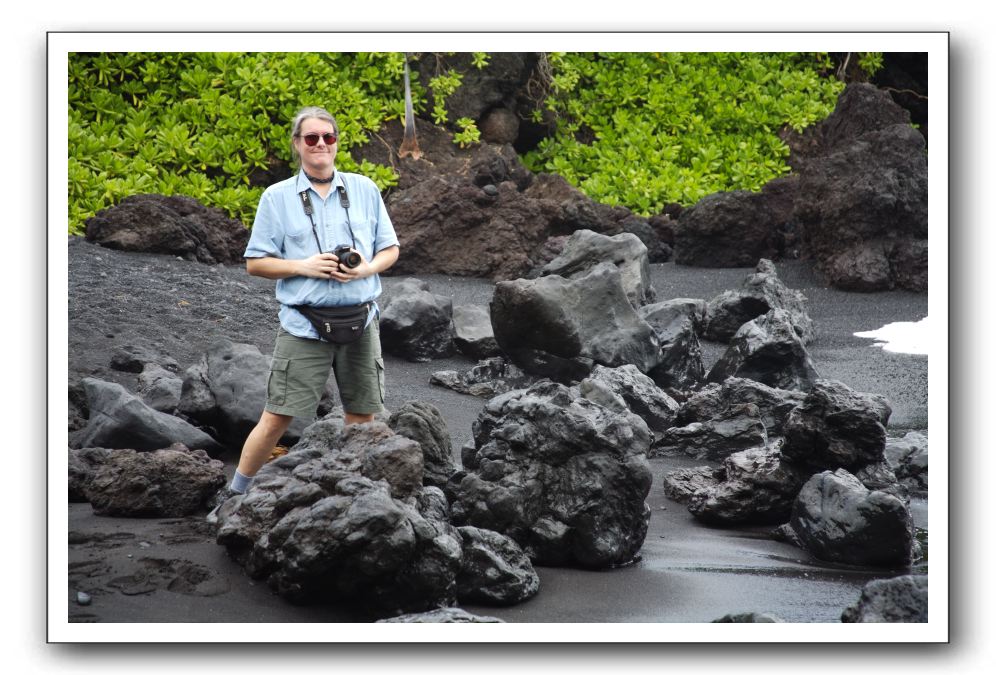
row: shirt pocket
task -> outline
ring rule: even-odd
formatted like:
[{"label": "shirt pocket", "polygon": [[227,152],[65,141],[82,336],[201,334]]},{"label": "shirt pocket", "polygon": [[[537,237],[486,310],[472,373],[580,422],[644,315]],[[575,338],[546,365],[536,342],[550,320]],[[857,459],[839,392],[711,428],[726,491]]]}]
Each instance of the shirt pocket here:
[{"label": "shirt pocket", "polygon": [[284,247],[287,259],[300,259],[307,258],[319,252],[312,232],[308,230],[297,232],[288,232],[285,237]]}]

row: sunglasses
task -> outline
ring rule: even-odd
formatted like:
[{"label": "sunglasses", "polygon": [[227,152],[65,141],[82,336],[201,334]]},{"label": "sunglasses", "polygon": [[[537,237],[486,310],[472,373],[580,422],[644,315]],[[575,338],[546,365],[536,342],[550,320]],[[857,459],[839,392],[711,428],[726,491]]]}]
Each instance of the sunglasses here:
[{"label": "sunglasses", "polygon": [[319,138],[322,138],[326,145],[331,145],[337,143],[337,135],[334,133],[326,133],[322,134],[314,133],[304,134],[303,137],[304,141],[307,146],[313,146],[317,145]]}]

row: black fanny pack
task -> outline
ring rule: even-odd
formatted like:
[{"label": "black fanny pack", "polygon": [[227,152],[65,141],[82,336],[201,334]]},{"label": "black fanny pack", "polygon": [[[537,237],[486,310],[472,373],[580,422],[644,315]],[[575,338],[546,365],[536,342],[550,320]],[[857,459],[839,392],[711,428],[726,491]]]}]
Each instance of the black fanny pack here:
[{"label": "black fanny pack", "polygon": [[316,307],[301,305],[292,307],[298,311],[307,318],[317,331],[321,339],[336,344],[349,344],[359,339],[364,334],[370,308],[370,302],[361,305],[342,307]]}]

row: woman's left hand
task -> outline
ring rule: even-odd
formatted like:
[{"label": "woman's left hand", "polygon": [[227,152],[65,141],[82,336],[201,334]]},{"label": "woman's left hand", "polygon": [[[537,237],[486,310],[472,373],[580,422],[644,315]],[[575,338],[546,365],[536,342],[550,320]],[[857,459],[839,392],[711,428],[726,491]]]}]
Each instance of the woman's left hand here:
[{"label": "woman's left hand", "polygon": [[360,262],[355,268],[349,268],[342,264],[338,265],[337,269],[331,274],[331,278],[343,283],[364,278],[374,274],[374,270],[362,254],[354,249],[350,249],[358,254],[360,258]]}]

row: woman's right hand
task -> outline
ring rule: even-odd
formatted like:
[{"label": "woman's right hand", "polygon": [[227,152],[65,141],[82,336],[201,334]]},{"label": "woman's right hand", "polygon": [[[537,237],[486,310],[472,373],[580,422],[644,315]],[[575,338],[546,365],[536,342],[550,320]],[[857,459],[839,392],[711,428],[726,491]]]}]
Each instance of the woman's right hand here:
[{"label": "woman's right hand", "polygon": [[338,257],[331,253],[320,253],[305,259],[299,261],[298,272],[301,276],[323,279],[327,279],[331,278],[332,273],[338,270],[339,266]]}]

